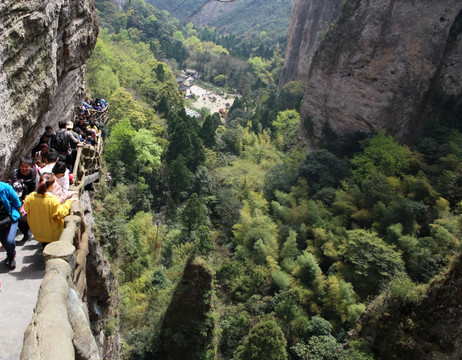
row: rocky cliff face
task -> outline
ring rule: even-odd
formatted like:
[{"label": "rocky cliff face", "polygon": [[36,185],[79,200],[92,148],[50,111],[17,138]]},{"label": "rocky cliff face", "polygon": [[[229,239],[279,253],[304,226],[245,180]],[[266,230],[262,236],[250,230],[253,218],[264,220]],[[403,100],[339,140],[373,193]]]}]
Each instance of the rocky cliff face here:
[{"label": "rocky cliff face", "polygon": [[351,333],[353,339],[359,336],[369,341],[372,347],[379,357],[384,360],[433,360],[437,359],[458,360],[462,358],[462,329],[461,325],[462,305],[460,301],[462,294],[462,256],[458,257],[452,265],[450,270],[432,281],[421,300],[417,302],[407,302],[402,299],[398,301],[389,295],[383,294],[372,302],[358,320],[355,331]]},{"label": "rocky cliff face", "polygon": [[98,32],[97,15],[93,0],[52,0],[48,1],[28,0],[5,0],[0,3],[0,176],[4,179],[17,164],[21,156],[27,155],[38,139],[39,134],[43,133],[45,125],[51,125],[56,129],[58,120],[71,120],[85,92],[84,82],[85,64],[95,45]]},{"label": "rocky cliff face", "polygon": [[312,58],[321,39],[328,27],[338,16],[341,3],[341,0],[294,0],[293,3],[290,22],[288,30],[288,43],[284,65],[279,85],[281,87],[290,81],[306,81]]},{"label": "rocky cliff face", "polygon": [[417,136],[424,121],[429,117],[443,117],[448,101],[452,102],[455,108],[460,110],[462,84],[460,74],[462,64],[461,59],[462,4],[461,0],[420,1],[376,0],[346,0],[338,18],[325,36],[312,60],[307,80],[307,89],[301,108],[301,136],[310,147],[315,147],[328,136],[332,139],[341,139],[345,134],[358,131],[371,132],[384,128],[403,142],[410,142]]}]

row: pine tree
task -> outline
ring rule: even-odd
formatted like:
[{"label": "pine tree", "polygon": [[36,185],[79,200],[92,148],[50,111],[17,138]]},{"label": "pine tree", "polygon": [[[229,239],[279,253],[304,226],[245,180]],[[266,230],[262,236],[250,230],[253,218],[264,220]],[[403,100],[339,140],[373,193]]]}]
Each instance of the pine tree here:
[{"label": "pine tree", "polygon": [[215,134],[216,130],[220,124],[220,117],[218,113],[207,116],[203,124],[201,130],[200,128],[199,136],[202,140],[205,147],[212,149],[216,147],[216,138]]},{"label": "pine tree", "polygon": [[207,211],[206,207],[202,203],[196,193],[193,193],[186,203],[185,207],[181,213],[181,219],[189,235],[193,231],[198,229],[200,226],[207,225],[208,221]]},{"label": "pine tree", "polygon": [[169,186],[173,193],[173,197],[177,198],[181,192],[189,192],[191,188],[192,182],[192,174],[186,166],[186,161],[181,153],[177,158],[171,162],[169,177]]}]

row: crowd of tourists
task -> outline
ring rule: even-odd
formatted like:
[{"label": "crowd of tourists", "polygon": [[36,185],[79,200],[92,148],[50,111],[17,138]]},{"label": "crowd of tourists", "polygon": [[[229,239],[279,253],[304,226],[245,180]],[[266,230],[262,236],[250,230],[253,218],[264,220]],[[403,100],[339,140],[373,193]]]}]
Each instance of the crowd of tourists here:
[{"label": "crowd of tourists", "polygon": [[100,126],[92,118],[92,110],[103,111],[107,105],[104,100],[93,100],[85,99],[79,113],[75,116],[74,121],[60,121],[56,131],[50,126],[46,126],[44,132],[40,137],[38,142],[31,152],[30,157],[22,157],[20,162],[6,182],[0,182],[0,234],[1,246],[5,249],[7,257],[5,263],[9,269],[14,269],[16,265],[16,237],[18,228],[23,235],[22,242],[33,238],[41,243],[44,248],[49,243],[58,240],[64,228],[64,217],[68,215],[73,200],[78,198],[71,196],[77,193],[70,191],[70,185],[73,181],[72,172],[76,157],[78,146],[95,146],[101,133]]}]

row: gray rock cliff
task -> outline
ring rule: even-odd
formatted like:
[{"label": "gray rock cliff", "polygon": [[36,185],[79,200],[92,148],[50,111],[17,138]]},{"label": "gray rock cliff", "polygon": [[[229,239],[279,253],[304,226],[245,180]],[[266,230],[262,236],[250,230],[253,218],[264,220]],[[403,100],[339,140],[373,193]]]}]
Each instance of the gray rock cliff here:
[{"label": "gray rock cliff", "polygon": [[324,33],[328,27],[338,16],[341,4],[341,0],[294,0],[291,13],[291,17],[287,34],[288,42],[285,60],[279,84],[280,88],[290,81],[306,81],[312,58],[317,48]]},{"label": "gray rock cliff", "polygon": [[462,329],[461,325],[462,307],[460,300],[462,293],[462,258],[459,254],[448,271],[432,280],[421,299],[417,301],[398,299],[385,292],[372,302],[358,320],[355,330],[350,333],[351,339],[362,337],[369,342],[377,355],[383,360],[433,360],[437,359],[458,360],[462,358]]},{"label": "gray rock cliff", "polygon": [[44,132],[44,126],[49,124],[56,128],[58,120],[71,120],[85,93],[85,64],[95,45],[98,32],[97,15],[93,0],[52,0],[48,1],[28,0],[5,0],[0,3],[0,176],[4,179],[17,164],[21,156],[27,155],[38,140],[38,135]]},{"label": "gray rock cliff", "polygon": [[350,132],[362,131],[371,133],[383,128],[403,142],[412,142],[418,134],[425,120],[443,118],[448,101],[456,102],[455,108],[460,109],[461,81],[460,72],[462,64],[461,50],[462,14],[462,2],[458,0],[433,0],[411,1],[385,0],[346,0],[336,21],[331,27],[320,44],[313,58],[307,79],[307,88],[301,107],[301,138],[311,147],[315,147],[328,137],[339,140]]}]

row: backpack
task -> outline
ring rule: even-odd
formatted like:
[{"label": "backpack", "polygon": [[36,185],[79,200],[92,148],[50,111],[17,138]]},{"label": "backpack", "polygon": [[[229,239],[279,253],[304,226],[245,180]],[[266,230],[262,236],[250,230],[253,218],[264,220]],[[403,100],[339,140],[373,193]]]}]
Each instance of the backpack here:
[{"label": "backpack", "polygon": [[5,232],[8,231],[12,223],[12,220],[7,211],[2,200],[0,200],[0,230],[1,232]]},{"label": "backpack", "polygon": [[67,152],[68,147],[69,143],[69,140],[65,133],[65,131],[57,131],[55,136],[54,137],[54,146],[53,146],[58,152],[62,153]]}]

